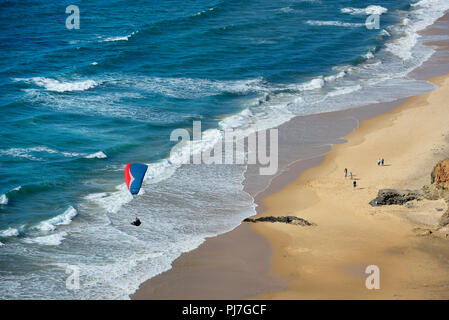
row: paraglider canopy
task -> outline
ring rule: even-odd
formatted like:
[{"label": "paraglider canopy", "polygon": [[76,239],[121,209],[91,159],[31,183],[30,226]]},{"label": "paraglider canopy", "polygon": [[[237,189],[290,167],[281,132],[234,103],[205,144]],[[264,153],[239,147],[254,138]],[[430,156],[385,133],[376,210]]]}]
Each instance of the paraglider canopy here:
[{"label": "paraglider canopy", "polygon": [[143,179],[147,170],[148,166],[143,164],[137,163],[129,163],[125,168],[124,175],[126,184],[129,190],[132,195],[138,194],[139,191],[141,187]]}]

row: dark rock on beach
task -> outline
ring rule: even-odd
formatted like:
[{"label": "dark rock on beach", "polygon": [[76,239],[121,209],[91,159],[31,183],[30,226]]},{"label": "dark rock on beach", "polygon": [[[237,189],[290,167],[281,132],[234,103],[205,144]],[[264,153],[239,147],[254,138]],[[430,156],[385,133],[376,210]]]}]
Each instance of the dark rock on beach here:
[{"label": "dark rock on beach", "polygon": [[423,198],[424,192],[420,190],[408,190],[386,189],[381,189],[378,193],[377,197],[370,202],[370,205],[374,206],[391,205],[401,205],[409,201],[416,200],[420,200]]},{"label": "dark rock on beach", "polygon": [[304,226],[312,226],[313,224],[304,219],[298,217],[292,216],[281,216],[277,217],[271,216],[266,216],[268,217],[254,218],[247,218],[242,221],[245,222],[250,222],[254,223],[259,222],[277,222],[290,224]]},{"label": "dark rock on beach", "polygon": [[[421,190],[407,190],[385,189],[379,190],[377,197],[370,202],[372,206],[395,205],[400,205],[413,200],[419,200],[423,199],[432,200],[444,199],[449,206],[449,159],[439,162],[434,168],[431,173],[431,184],[423,186]],[[449,209],[440,217],[439,226],[442,227],[449,225]],[[415,207],[415,203],[406,204],[407,207],[411,208]],[[443,211],[443,208],[437,208],[436,211]]]}]

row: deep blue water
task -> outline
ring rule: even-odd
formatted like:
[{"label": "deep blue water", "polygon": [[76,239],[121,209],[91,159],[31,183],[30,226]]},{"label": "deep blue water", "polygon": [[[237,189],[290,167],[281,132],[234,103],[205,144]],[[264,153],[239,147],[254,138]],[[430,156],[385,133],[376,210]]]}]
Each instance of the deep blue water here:
[{"label": "deep blue water", "polygon": [[[274,127],[295,115],[335,110],[365,103],[392,99],[414,93],[421,86],[406,78],[407,72],[419,65],[431,55],[412,40],[417,30],[432,22],[447,10],[444,0],[424,0],[416,6],[410,0],[276,1],[259,0],[185,1],[1,1],[0,6],[0,196],[0,290],[6,298],[28,297],[123,298],[140,282],[166,269],[177,255],[198,245],[206,235],[221,233],[235,226],[241,217],[252,213],[252,198],[241,191],[241,168],[228,168],[217,172],[210,168],[176,171],[164,162],[174,144],[169,138],[172,129],[192,127],[192,121],[201,120],[203,131],[226,127],[247,128],[252,122]],[[144,200],[131,202],[116,188],[124,183],[122,170],[127,162],[142,162],[152,165]],[[95,284],[78,293],[67,292],[63,282],[51,279],[65,279],[64,265],[77,263],[85,269],[86,282]],[[126,225],[136,212],[158,227],[138,234]],[[80,30],[67,30],[65,8],[72,3],[80,7]],[[369,30],[364,26],[369,4],[373,10],[381,10],[380,29]],[[191,187],[207,176],[220,188],[213,196],[207,186]],[[216,207],[216,225],[197,226]],[[101,277],[106,272],[116,273],[119,285]],[[271,96],[272,105],[256,103],[267,94]],[[137,250],[131,246],[136,238],[143,243]],[[131,237],[126,247],[119,233]],[[235,202],[235,208],[223,209],[229,202]],[[142,252],[147,252],[157,250],[142,258]],[[129,268],[121,267],[131,260]],[[163,215],[169,220],[156,220]],[[170,221],[173,211],[177,216]]]}]

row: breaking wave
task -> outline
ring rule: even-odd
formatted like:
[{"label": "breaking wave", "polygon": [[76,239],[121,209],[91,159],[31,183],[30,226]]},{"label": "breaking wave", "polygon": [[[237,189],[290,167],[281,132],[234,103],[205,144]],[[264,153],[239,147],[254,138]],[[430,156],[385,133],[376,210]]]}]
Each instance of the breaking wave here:
[{"label": "breaking wave", "polygon": [[73,218],[78,214],[77,210],[71,206],[65,211],[65,212],[48,220],[44,221],[40,223],[36,226],[37,229],[43,231],[51,231],[55,230],[57,226],[62,225],[67,225],[71,223]]}]

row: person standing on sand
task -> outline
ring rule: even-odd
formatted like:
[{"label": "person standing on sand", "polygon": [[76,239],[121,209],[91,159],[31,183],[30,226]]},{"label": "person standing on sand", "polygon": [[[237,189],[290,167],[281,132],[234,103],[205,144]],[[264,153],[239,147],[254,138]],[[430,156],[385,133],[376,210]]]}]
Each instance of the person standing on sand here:
[{"label": "person standing on sand", "polygon": [[384,165],[384,159],[382,157],[381,164],[383,167]]},{"label": "person standing on sand", "polygon": [[347,177],[347,175],[348,171],[346,167],[344,170],[344,174],[345,180]]},{"label": "person standing on sand", "polygon": [[378,161],[378,165],[379,167],[381,163],[381,159],[379,157]]},{"label": "person standing on sand", "polygon": [[350,173],[350,175],[351,181],[353,179],[353,175],[351,171]]},{"label": "person standing on sand", "polygon": [[357,184],[357,183],[354,179],[353,183],[353,187],[356,188]]}]

